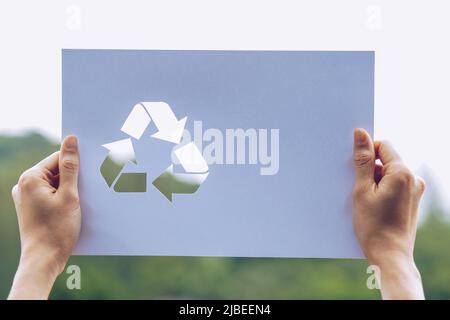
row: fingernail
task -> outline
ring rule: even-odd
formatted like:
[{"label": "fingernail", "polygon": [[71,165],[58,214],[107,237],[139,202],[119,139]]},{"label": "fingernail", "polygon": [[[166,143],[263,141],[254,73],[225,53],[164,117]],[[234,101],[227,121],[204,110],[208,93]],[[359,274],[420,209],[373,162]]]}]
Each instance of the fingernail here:
[{"label": "fingernail", "polygon": [[356,129],[354,135],[355,144],[358,145],[365,145],[367,142],[367,136],[363,130],[361,129]]},{"label": "fingernail", "polygon": [[65,138],[64,145],[65,149],[69,150],[70,151],[77,151],[78,147],[77,137],[72,135]]}]

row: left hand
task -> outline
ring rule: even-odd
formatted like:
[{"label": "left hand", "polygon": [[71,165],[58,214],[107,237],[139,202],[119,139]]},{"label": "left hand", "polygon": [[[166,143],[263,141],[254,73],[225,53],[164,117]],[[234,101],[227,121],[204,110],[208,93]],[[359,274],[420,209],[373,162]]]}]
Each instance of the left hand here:
[{"label": "left hand", "polygon": [[79,237],[81,221],[81,212],[77,186],[79,167],[79,156],[77,140],[75,136],[69,136],[64,139],[60,151],[53,154],[22,174],[17,185],[11,190],[16,209],[19,225],[21,244],[21,254],[19,266],[9,298],[14,299],[46,299],[57,276],[63,271]]}]

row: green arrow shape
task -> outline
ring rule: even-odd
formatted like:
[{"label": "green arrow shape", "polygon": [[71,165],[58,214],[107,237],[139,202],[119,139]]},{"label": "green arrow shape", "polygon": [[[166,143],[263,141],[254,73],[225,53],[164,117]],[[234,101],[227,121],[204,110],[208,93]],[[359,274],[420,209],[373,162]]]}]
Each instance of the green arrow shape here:
[{"label": "green arrow shape", "polygon": [[171,165],[158,177],[154,180],[152,184],[172,203],[172,194],[191,194],[196,192],[200,186],[202,182],[207,178],[208,173],[182,174],[173,172],[173,165]]},{"label": "green arrow shape", "polygon": [[120,163],[116,161],[114,161],[112,157],[108,155],[103,162],[100,168],[101,175],[102,175],[109,187],[111,187],[113,183],[122,170],[125,165],[125,163]]},{"label": "green arrow shape", "polygon": [[114,190],[117,192],[146,192],[147,177],[146,173],[122,173],[114,186]]},{"label": "green arrow shape", "polygon": [[100,172],[108,186],[110,187],[114,184],[114,191],[119,192],[146,192],[147,177],[146,173],[121,173],[126,163],[122,162],[115,161],[111,155],[108,155],[103,162],[100,168]]}]

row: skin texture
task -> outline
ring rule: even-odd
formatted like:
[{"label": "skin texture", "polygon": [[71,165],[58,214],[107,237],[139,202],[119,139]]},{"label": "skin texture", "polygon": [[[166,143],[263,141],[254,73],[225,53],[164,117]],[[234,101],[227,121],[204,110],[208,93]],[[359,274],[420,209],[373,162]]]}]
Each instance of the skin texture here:
[{"label": "skin texture", "polygon": [[413,256],[416,234],[419,203],[425,189],[425,184],[422,179],[413,175],[389,142],[373,142],[368,133],[362,129],[357,129],[355,133],[354,146],[354,157],[356,177],[353,198],[353,221],[356,234],[362,248],[370,264],[380,267],[381,279],[380,283],[383,299],[424,299],[424,296],[420,274],[416,267]]},{"label": "skin texture", "polygon": [[[356,234],[362,248],[370,264],[378,266],[380,270],[379,280],[383,299],[424,299],[420,274],[415,265],[413,255],[416,234],[418,205],[425,189],[425,183],[409,171],[391,145],[387,142],[373,142],[368,133],[362,129],[357,129],[355,133],[354,156],[356,179],[353,197],[353,221]],[[70,136],[63,141],[60,151],[53,154],[22,174],[17,185],[13,188],[12,195],[15,203],[21,238],[21,258],[9,297],[9,299],[47,299],[56,278],[64,269],[78,239],[80,230],[81,216],[77,184],[79,165],[79,155],[76,137]]]},{"label": "skin texture", "polygon": [[11,190],[16,209],[21,239],[21,256],[18,268],[9,297],[9,299],[47,299],[56,277],[63,271],[67,261],[71,254],[79,236],[81,221],[81,213],[77,186],[79,163],[77,140],[74,136],[69,136],[63,142],[60,151],[53,154],[22,174],[17,185]]}]

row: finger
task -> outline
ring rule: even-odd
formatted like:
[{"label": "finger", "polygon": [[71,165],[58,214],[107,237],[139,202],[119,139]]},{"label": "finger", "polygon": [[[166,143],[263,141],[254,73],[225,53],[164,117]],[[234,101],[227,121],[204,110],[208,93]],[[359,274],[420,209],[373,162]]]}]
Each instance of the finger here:
[{"label": "finger", "polygon": [[419,212],[420,202],[425,191],[426,187],[425,181],[420,177],[419,176],[415,176],[415,183],[417,195],[413,198],[413,208],[412,213],[413,211],[411,222],[411,229],[415,231],[414,234],[414,242],[415,240],[416,233],[419,217]]},{"label": "finger", "polygon": [[57,151],[41,161],[33,167],[38,170],[41,171],[49,171],[54,175],[58,173],[59,169],[58,165],[59,161],[59,151]]},{"label": "finger", "polygon": [[356,176],[356,185],[366,185],[374,183],[375,163],[376,158],[375,154],[375,150],[373,142],[369,134],[363,129],[356,129],[354,133],[354,160]]},{"label": "finger", "polygon": [[70,190],[76,192],[77,190],[79,166],[79,155],[77,138],[74,136],[67,136],[62,143],[60,152],[59,157],[59,189],[64,190]]},{"label": "finger", "polygon": [[11,191],[11,194],[14,202],[16,202],[18,199],[18,186],[17,184],[15,185],[14,186]]},{"label": "finger", "polygon": [[424,179],[419,176],[416,176],[415,178],[416,184],[416,188],[420,196],[421,197],[425,192],[426,188],[426,184],[424,180]]},{"label": "finger", "polygon": [[377,148],[377,156],[385,166],[397,163],[401,164],[403,163],[402,159],[390,142],[386,141],[376,142]]}]

